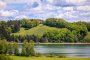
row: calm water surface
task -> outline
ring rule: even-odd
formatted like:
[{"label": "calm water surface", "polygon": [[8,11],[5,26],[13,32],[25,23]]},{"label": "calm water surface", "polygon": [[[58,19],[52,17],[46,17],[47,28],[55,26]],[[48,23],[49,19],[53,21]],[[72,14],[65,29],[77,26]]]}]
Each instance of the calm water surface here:
[{"label": "calm water surface", "polygon": [[64,55],[68,57],[90,57],[90,44],[76,44],[78,45],[74,44],[36,44],[34,47],[35,51],[39,53],[46,54],[50,53],[57,54]]}]

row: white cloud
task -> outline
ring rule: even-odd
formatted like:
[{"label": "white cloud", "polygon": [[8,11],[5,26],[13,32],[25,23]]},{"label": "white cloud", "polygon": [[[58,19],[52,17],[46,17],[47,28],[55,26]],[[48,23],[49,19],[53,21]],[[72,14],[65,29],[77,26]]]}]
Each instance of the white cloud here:
[{"label": "white cloud", "polygon": [[49,3],[53,3],[55,1],[53,0],[47,0]]},{"label": "white cloud", "polygon": [[66,19],[71,18],[76,18],[78,17],[72,14],[76,13],[73,11],[67,11],[69,12],[60,13],[55,17],[60,18],[68,18]]},{"label": "white cloud", "polygon": [[59,15],[55,17],[57,18],[63,18],[64,16],[64,14],[59,14]]},{"label": "white cloud", "polygon": [[41,9],[49,11],[50,10],[54,10],[61,9],[61,7],[54,6],[49,4],[47,4],[41,7],[43,8]]},{"label": "white cloud", "polygon": [[86,16],[90,16],[90,12],[85,12],[87,13],[82,13],[79,15]]},{"label": "white cloud", "polygon": [[78,10],[90,11],[90,6],[80,6],[76,7],[77,9]]},{"label": "white cloud", "polygon": [[15,19],[29,19],[29,17],[25,15],[18,15],[20,16],[16,16]]},{"label": "white cloud", "polygon": [[6,7],[6,3],[1,1],[0,2],[0,9],[5,8]]},{"label": "white cloud", "polygon": [[7,16],[5,17],[10,16],[14,16],[18,14],[18,11],[16,10],[4,11],[6,10],[1,10],[0,12],[0,16]]},{"label": "white cloud", "polygon": [[63,10],[69,11],[73,11],[74,9],[74,7],[64,7]]},{"label": "white cloud", "polygon": [[41,0],[4,0],[4,2],[6,2],[10,4],[11,3],[30,3],[31,4],[36,1],[37,2]]},{"label": "white cloud", "polygon": [[80,5],[86,3],[87,0],[66,0],[67,3],[74,4],[79,4]]},{"label": "white cloud", "polygon": [[[88,0],[41,0],[43,1],[39,0],[2,0],[2,1],[0,0],[0,19],[8,19],[6,18],[10,19],[14,19],[12,18],[18,19],[22,19],[26,18],[24,19],[35,18],[39,18],[44,19],[52,17],[62,18],[68,20],[72,20],[74,21],[75,19],[79,20],[83,19],[86,20],[90,20],[90,12],[87,11],[90,11],[90,7],[89,4],[90,6],[90,1]],[[23,5],[23,7],[19,7],[21,6]],[[15,9],[17,10],[14,10]],[[87,19],[84,19],[85,18]]]}]

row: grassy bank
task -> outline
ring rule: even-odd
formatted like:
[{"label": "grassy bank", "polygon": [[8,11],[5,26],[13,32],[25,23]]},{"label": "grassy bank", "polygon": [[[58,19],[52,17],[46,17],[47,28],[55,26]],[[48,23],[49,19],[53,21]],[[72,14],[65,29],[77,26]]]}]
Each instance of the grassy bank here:
[{"label": "grassy bank", "polygon": [[15,35],[19,35],[23,36],[28,35],[35,35],[42,36],[45,32],[50,31],[57,29],[59,28],[52,27],[46,26],[41,24],[36,27],[30,29],[28,30],[23,29],[25,28],[20,28],[20,31],[16,33],[12,33]]},{"label": "grassy bank", "polygon": [[59,58],[51,57],[53,58],[47,57],[24,57],[16,56],[12,56],[10,57],[14,59],[12,60],[43,60],[41,59],[46,60],[90,60],[90,58]]}]

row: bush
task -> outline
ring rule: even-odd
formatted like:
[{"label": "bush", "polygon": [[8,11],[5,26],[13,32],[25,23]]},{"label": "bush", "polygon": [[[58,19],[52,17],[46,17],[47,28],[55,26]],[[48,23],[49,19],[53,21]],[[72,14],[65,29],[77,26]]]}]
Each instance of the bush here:
[{"label": "bush", "polygon": [[8,45],[8,54],[11,55],[13,54],[13,48],[14,50],[13,46],[13,45],[14,44],[10,43]]},{"label": "bush", "polygon": [[21,55],[19,53],[18,46],[18,45],[15,41],[14,46],[14,54],[17,56]]},{"label": "bush", "polygon": [[0,40],[0,54],[6,54],[7,52],[7,46],[8,44],[6,40]]},{"label": "bush", "polygon": [[14,60],[12,59],[8,56],[4,55],[0,55],[0,60]]},{"label": "bush", "polygon": [[85,35],[85,38],[83,40],[88,43],[90,43],[90,33],[89,31],[86,37]]},{"label": "bush", "polygon": [[65,58],[67,56],[62,55],[57,56],[60,58]]},{"label": "bush", "polygon": [[43,55],[39,53],[37,53],[36,52],[35,57],[41,57]]},{"label": "bush", "polygon": [[51,54],[53,53],[49,54],[48,53],[47,57],[55,57],[55,54]]},{"label": "bush", "polygon": [[31,56],[35,56],[34,45],[34,43],[31,39],[29,43],[28,43],[26,39],[23,43],[22,50],[22,51],[21,55],[24,56],[28,56],[26,57]]},{"label": "bush", "polygon": [[22,47],[22,51],[21,56],[26,56],[26,48]]}]

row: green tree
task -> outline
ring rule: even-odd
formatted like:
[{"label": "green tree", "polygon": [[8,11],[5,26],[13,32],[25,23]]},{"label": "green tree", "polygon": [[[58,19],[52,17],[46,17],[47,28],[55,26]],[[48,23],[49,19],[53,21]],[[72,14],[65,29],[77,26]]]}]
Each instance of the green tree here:
[{"label": "green tree", "polygon": [[4,55],[0,55],[0,60],[14,60],[12,59],[8,56]]},{"label": "green tree", "polygon": [[13,43],[9,43],[8,46],[8,54],[11,55],[12,55],[14,50],[13,45]]},{"label": "green tree", "polygon": [[0,54],[6,54],[7,52],[7,46],[8,44],[6,40],[0,40]]},{"label": "green tree", "polygon": [[17,56],[21,55],[20,54],[18,49],[18,45],[15,41],[13,45],[14,45],[14,54]]},{"label": "green tree", "polygon": [[22,51],[21,54],[22,56],[26,56],[26,48],[24,47],[22,47]]},{"label": "green tree", "polygon": [[31,39],[29,43],[28,43],[26,39],[23,43],[22,50],[22,56],[28,56],[32,55],[30,56],[35,55],[34,47],[34,43]]},{"label": "green tree", "polygon": [[56,18],[50,18],[46,19],[46,21],[44,23],[45,25],[53,27],[62,28],[66,28],[69,24],[69,23],[62,19]]}]

